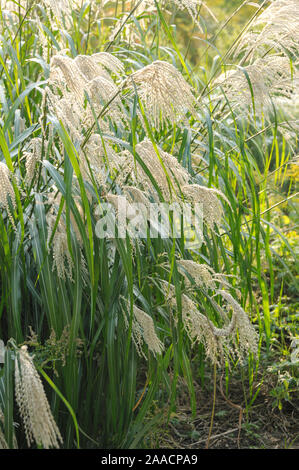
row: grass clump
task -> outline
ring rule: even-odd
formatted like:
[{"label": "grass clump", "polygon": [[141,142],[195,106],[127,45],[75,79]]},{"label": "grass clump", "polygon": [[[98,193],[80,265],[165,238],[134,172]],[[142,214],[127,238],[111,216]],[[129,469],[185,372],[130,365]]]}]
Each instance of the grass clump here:
[{"label": "grass clump", "polygon": [[[199,400],[196,382],[213,384],[212,418],[206,436],[210,445],[216,403],[217,375],[224,376],[227,396],[231,379],[241,367],[245,403],[238,408],[248,414],[260,392],[257,378],[285,352],[290,387],[287,394],[281,395],[280,381],[271,393],[279,402],[288,399],[296,377],[293,366],[299,361],[291,345],[297,341],[296,316],[290,321],[290,330],[283,331],[282,311],[285,295],[295,302],[298,294],[297,245],[290,236],[297,224],[296,161],[297,149],[298,1],[276,0],[255,5],[254,15],[221,55],[214,45],[233,17],[218,25],[211,9],[201,1],[172,2],[162,1],[40,1],[19,1],[1,1],[0,26],[0,208],[0,287],[0,336],[7,346],[0,381],[0,446],[5,447],[46,447],[123,448],[150,445],[150,431],[166,416],[168,423],[177,407],[177,390],[183,382],[188,392],[190,414],[196,418]],[[188,58],[189,48],[182,48],[174,26],[178,14],[190,15],[194,33],[201,34],[197,66]],[[153,208],[164,208],[153,221]],[[185,207],[191,209],[186,221]],[[28,376],[33,377],[31,392]],[[13,421],[21,424],[15,431]],[[49,424],[41,428],[41,419]]]}]

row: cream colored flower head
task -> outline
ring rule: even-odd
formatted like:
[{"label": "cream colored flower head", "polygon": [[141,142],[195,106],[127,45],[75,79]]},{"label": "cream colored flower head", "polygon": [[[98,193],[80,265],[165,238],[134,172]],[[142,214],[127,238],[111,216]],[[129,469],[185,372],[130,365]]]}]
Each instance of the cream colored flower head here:
[{"label": "cream colored flower head", "polygon": [[62,443],[62,438],[59,430],[53,418],[43,385],[35,367],[32,358],[27,350],[27,346],[22,346],[17,353],[15,363],[15,391],[16,399],[19,409],[20,414],[24,424],[27,442],[29,446],[35,441],[36,444],[44,448],[59,447],[59,442]]},{"label": "cream colored flower head", "polygon": [[167,62],[158,60],[147,66],[133,73],[131,77],[137,88],[138,94],[144,107],[145,114],[154,127],[158,127],[166,121],[176,122],[183,118],[188,111],[195,115],[195,109],[194,107],[195,99],[192,92],[192,89],[178,70],[172,65]]}]

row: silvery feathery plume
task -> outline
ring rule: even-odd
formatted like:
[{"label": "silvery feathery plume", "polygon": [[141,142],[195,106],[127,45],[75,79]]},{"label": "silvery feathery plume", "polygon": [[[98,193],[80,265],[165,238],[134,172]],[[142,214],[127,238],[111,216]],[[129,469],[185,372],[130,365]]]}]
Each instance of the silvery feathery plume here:
[{"label": "silvery feathery plume", "polygon": [[99,77],[102,77],[108,81],[112,81],[111,74],[113,74],[119,79],[124,73],[124,67],[122,63],[118,58],[107,52],[100,52],[89,55],[79,55],[72,59],[73,63],[68,65],[70,65],[70,67],[74,67],[74,72],[78,66],[78,68],[85,79],[85,84]]},{"label": "silvery feathery plume", "polygon": [[57,54],[52,57],[50,64],[50,75],[49,82],[52,86],[56,86],[62,93],[66,93],[68,90],[73,93],[76,100],[83,104],[84,98],[84,90],[87,80],[82,72],[79,67],[75,60],[65,55]]},{"label": "silvery feathery plume", "polygon": [[137,185],[136,172],[135,174],[136,168],[136,164],[132,155],[128,150],[124,150],[116,155],[116,158],[113,157],[110,161],[109,167],[111,175],[115,183],[121,187],[128,185],[129,181],[132,184]]},{"label": "silvery feathery plume", "polygon": [[93,177],[102,189],[103,190],[107,191],[107,178],[109,173],[112,178],[120,172],[122,177],[124,178],[121,154],[117,154],[113,148],[103,137],[98,134],[91,134],[91,135],[83,150],[79,150],[79,163],[82,174],[84,178],[92,183]]},{"label": "silvery feathery plume", "polygon": [[[64,212],[62,212],[50,247],[53,252],[53,271],[56,269],[58,276],[63,280],[69,279],[73,281],[72,271],[73,273],[74,264],[68,248],[67,233],[66,224],[64,218]],[[53,230],[55,226],[58,213],[58,208],[61,202],[61,194],[59,193],[55,194],[55,187],[53,187],[54,191],[48,195],[47,203],[51,207],[47,213],[47,225],[48,235],[47,244],[49,245]],[[74,218],[72,212],[70,215],[71,226],[73,229],[77,240],[80,246],[81,240],[81,235]],[[77,208],[82,216],[82,208],[79,202],[74,198]]]},{"label": "silvery feathery plume", "polygon": [[[235,277],[233,276],[215,272],[211,267],[205,264],[201,264],[191,260],[180,259],[178,262],[178,268],[181,273],[185,279],[186,286],[191,286],[190,276],[194,281],[195,285],[204,288],[208,288],[215,289],[217,284],[222,286],[222,287],[226,286],[227,287],[232,288],[231,284],[227,280],[228,277]],[[239,293],[238,289],[236,293]]]},{"label": "silvery feathery plume", "polygon": [[[120,97],[118,96],[119,90],[111,77],[111,73],[118,78],[123,72],[123,66],[119,59],[108,53],[102,52],[88,56],[86,55],[79,55],[74,59],[60,53],[55,55],[51,60],[49,86],[47,89],[48,102],[51,113],[63,121],[70,133],[72,138],[79,141],[82,133],[82,128],[89,127],[94,121],[94,114],[99,115],[105,104],[111,101],[110,105],[106,111],[106,115],[118,123],[122,122],[125,116]],[[103,120],[101,123],[102,131],[105,123]],[[88,105],[85,104],[86,97],[88,97]]]},{"label": "silvery feathery plume", "polygon": [[[54,17],[56,21],[62,21],[64,14],[67,18],[68,15],[71,16],[71,7],[75,7],[75,6],[80,3],[75,0],[69,1],[71,0],[42,0],[48,13],[52,12]],[[53,21],[53,26],[55,26],[55,24]]]},{"label": "silvery feathery plume", "polygon": [[[133,307],[132,337],[138,353],[146,358],[142,350],[142,346],[144,341],[146,343],[149,349],[154,355],[161,354],[164,348],[163,344],[158,337],[155,330],[154,322],[151,316],[139,308],[135,304]],[[125,313],[124,314],[125,323],[127,328],[129,327],[129,322],[127,317]],[[128,309],[129,309],[129,303],[125,301]]]},{"label": "silvery feathery plume", "polygon": [[[180,186],[186,184],[189,179],[189,175],[186,169],[180,164],[176,158],[164,151],[158,147],[155,148],[150,140],[146,139],[136,145],[136,151],[152,174],[159,189],[166,200],[170,200],[180,193]],[[121,188],[124,186],[140,186],[139,190],[142,190],[154,199],[158,199],[157,190],[148,175],[131,153],[126,150],[110,158],[109,153],[109,164],[114,180]]]},{"label": "silvery feathery plume", "polygon": [[[185,329],[192,342],[198,342],[204,344],[207,356],[211,359],[212,362],[217,364],[228,354],[233,354],[235,350],[241,359],[247,352],[257,353],[258,337],[245,312],[236,300],[227,291],[220,290],[215,292],[221,295],[227,302],[228,306],[232,308],[232,314],[230,320],[226,313],[221,307],[213,302],[214,306],[224,321],[224,325],[220,328],[216,327],[212,321],[200,312],[195,301],[185,294],[181,295],[182,313],[182,318]],[[162,280],[163,289],[165,293],[168,305],[176,312],[177,304],[175,293],[175,287]],[[239,343],[236,345],[235,336],[236,331],[238,331],[239,337]],[[231,342],[235,345],[232,350]]]},{"label": "silvery feathery plume", "polygon": [[299,79],[297,70],[291,71],[290,60],[286,57],[275,55],[271,55],[258,59],[253,63],[243,68],[239,67],[235,70],[230,70],[224,73],[215,81],[215,85],[221,85],[226,97],[233,107],[244,110],[253,105],[258,113],[267,111],[273,108],[272,102],[276,103],[278,97],[280,99],[283,97],[288,100],[292,99],[298,84]]},{"label": "silvery feathery plume", "polygon": [[[65,218],[65,203],[51,243],[50,242],[55,225],[61,200],[61,193],[57,192],[57,188],[53,186],[53,192],[49,194],[46,202],[50,207],[46,215],[48,233],[47,242],[49,249],[52,249],[53,257],[53,265],[52,270],[56,270],[58,277],[64,281],[68,278],[73,283],[73,277],[74,263],[69,250],[67,236],[67,228]],[[82,249],[82,239],[80,231],[73,213],[74,212],[70,211],[70,227],[73,231],[74,236],[80,252],[80,266],[83,279],[88,278],[86,263]],[[81,200],[79,196],[73,195],[73,201],[82,220],[84,220],[84,213]]]},{"label": "silvery feathery plume", "polygon": [[221,203],[219,199],[219,196],[225,200],[229,205],[229,202],[221,191],[213,188],[209,188],[195,184],[190,184],[182,187],[182,191],[187,200],[189,200],[195,203],[201,203],[203,207],[203,217],[209,228],[212,230],[214,229],[214,225],[219,225],[223,216],[223,208]]},{"label": "silvery feathery plume", "polygon": [[59,448],[59,443],[62,443],[62,438],[59,430],[53,418],[43,385],[34,365],[33,360],[27,351],[27,346],[22,346],[16,355],[15,366],[15,389],[16,401],[18,405],[20,414],[24,424],[27,442],[29,447],[35,441],[37,445],[47,449],[51,447]]},{"label": "silvery feathery plume", "polygon": [[8,216],[10,219],[13,226],[15,227],[14,221],[11,212],[9,205],[8,198],[9,196],[11,201],[13,208],[16,208],[16,202],[14,189],[11,180],[13,176],[10,171],[6,164],[0,161],[0,207],[2,206],[7,212]]},{"label": "silvery feathery plume", "polygon": [[209,266],[205,264],[201,264],[196,262],[192,260],[186,260],[182,259],[178,261],[178,269],[183,275],[185,279],[186,285],[191,285],[190,276],[194,281],[196,285],[200,287],[215,288],[215,281],[221,282],[221,279],[217,278],[216,274],[213,269]]},{"label": "silvery feathery plume", "polygon": [[196,23],[199,27],[201,30],[202,28],[198,20],[198,16],[199,10],[201,7],[207,10],[214,20],[217,22],[217,20],[215,16],[207,5],[201,0],[172,0],[172,4],[173,2],[178,8],[178,9],[182,10],[186,9],[192,18]]},{"label": "silvery feathery plume", "polygon": [[105,52],[101,52],[90,55],[79,55],[74,59],[60,53],[52,57],[50,65],[50,83],[59,87],[62,92],[64,87],[66,87],[81,101],[84,99],[84,92],[88,83],[89,82],[99,77],[103,77],[107,80],[112,80],[108,71],[118,76],[124,72],[124,68],[120,60],[111,54]]},{"label": "silvery feathery plume", "polygon": [[120,60],[115,56],[107,52],[98,52],[100,53],[95,53],[91,55],[92,59],[103,68],[107,69],[109,72],[114,74],[118,77],[121,77],[124,73],[125,71],[124,66]]},{"label": "silvery feathery plume", "polygon": [[105,104],[110,103],[108,109],[107,107],[105,111],[105,115],[110,116],[116,124],[120,125],[125,122],[125,114],[124,110],[119,93],[119,89],[116,85],[110,78],[108,79],[103,76],[99,76],[93,79],[86,84],[86,91],[92,103],[94,111],[97,116],[100,114]]},{"label": "silvery feathery plume", "polygon": [[202,7],[207,10],[211,17],[218,23],[217,19],[206,3],[201,0],[174,0],[174,2],[178,7],[181,10],[185,8],[193,19],[195,21],[197,20],[198,10]]},{"label": "silvery feathery plume", "polygon": [[242,37],[236,50],[236,55],[241,52],[245,52],[245,57],[253,60],[254,56],[261,55],[270,50],[276,51],[284,55],[290,54],[298,56],[299,44],[299,0],[272,0],[270,4],[253,22],[249,31],[245,32]]},{"label": "silvery feathery plume", "polygon": [[198,310],[196,303],[184,293],[181,298],[182,302],[182,317],[185,328],[192,342],[198,342],[204,344],[207,357],[209,357],[213,363],[218,363],[223,357],[223,346],[221,338],[229,335],[232,332],[229,330],[222,335],[216,333],[216,328],[210,320]]},{"label": "silvery feathery plume", "polygon": [[[136,150],[153,175],[158,186],[166,200],[168,201],[173,198],[176,198],[176,195],[180,195],[180,190],[181,186],[186,185],[190,177],[188,171],[180,164],[176,158],[159,148],[155,149],[151,141],[145,138],[145,140],[136,145]],[[138,165],[136,180],[142,185],[144,189],[152,193],[154,189],[152,183],[148,176],[142,168]]]},{"label": "silvery feathery plume", "polygon": [[191,88],[177,69],[172,65],[164,61],[158,60],[133,73],[131,77],[137,88],[139,96],[143,104],[146,115],[155,127],[157,127],[168,119],[171,122],[176,122],[184,116],[188,111],[195,114],[194,104],[195,100]]},{"label": "silvery feathery plume", "polygon": [[148,198],[145,192],[133,186],[123,186],[123,190],[130,203],[139,203],[143,204],[146,208],[150,208],[150,203]]},{"label": "silvery feathery plume", "polygon": [[[200,312],[196,303],[189,297],[185,294],[182,294],[181,298],[182,310],[182,319],[185,330],[192,343],[201,343],[204,345],[206,354],[214,364],[219,364],[220,360],[224,358],[223,343],[225,336],[230,334],[230,331],[225,335],[215,334],[216,328],[208,318]],[[175,322],[178,322],[177,309],[177,304],[175,292],[175,288],[172,284],[168,284],[166,281],[162,281],[162,287],[165,294],[165,299],[167,304],[173,312]]]},{"label": "silvery feathery plume", "polygon": [[250,351],[254,354],[257,354],[258,344],[258,336],[246,313],[237,301],[233,298],[231,294],[223,290],[219,290],[216,294],[221,294],[222,298],[226,300],[227,304],[232,310],[232,314],[235,319],[235,325],[239,335],[239,348],[241,352],[241,355]]},{"label": "silvery feathery plume", "polygon": [[34,176],[36,165],[37,163],[41,161],[42,145],[42,139],[38,137],[31,139],[31,141],[25,153],[23,154],[26,160],[25,164],[26,172],[26,180],[27,184],[30,184]]},{"label": "silvery feathery plume", "polygon": [[61,98],[58,93],[53,92],[50,87],[45,87],[45,93],[47,97],[47,102],[48,108],[50,113],[58,119],[62,121],[67,129],[71,138],[73,142],[79,141],[82,137],[82,131],[83,123],[85,116],[84,111],[78,102],[74,97],[72,93],[65,93],[63,97]]},{"label": "silvery feathery plume", "polygon": [[[76,9],[82,9],[82,0],[41,0],[40,4],[41,3],[44,7],[47,13],[51,26],[51,30],[55,30],[64,28],[66,27],[68,31],[72,26],[72,12]],[[95,2],[97,7],[92,10],[94,20],[96,20],[102,12],[103,7],[107,4],[109,0],[98,0]]]}]

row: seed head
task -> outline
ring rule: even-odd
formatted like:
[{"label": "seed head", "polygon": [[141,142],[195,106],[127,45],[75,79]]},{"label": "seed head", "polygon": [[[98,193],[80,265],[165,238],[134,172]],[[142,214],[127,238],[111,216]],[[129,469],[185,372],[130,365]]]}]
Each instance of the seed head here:
[{"label": "seed head", "polygon": [[214,188],[209,188],[195,184],[190,184],[182,187],[182,191],[187,200],[189,200],[195,203],[201,203],[203,206],[203,217],[208,226],[212,230],[214,230],[214,225],[219,225],[223,216],[223,208],[218,196],[222,197],[229,205],[229,202],[222,192]]},{"label": "seed head", "polygon": [[2,206],[7,212],[8,216],[10,219],[13,226],[15,227],[15,225],[11,212],[9,205],[8,198],[9,196],[11,201],[13,208],[16,208],[16,203],[15,194],[13,186],[11,182],[12,175],[8,168],[6,164],[0,161],[0,207]]},{"label": "seed head", "polygon": [[253,354],[257,354],[258,344],[258,336],[246,313],[236,300],[233,298],[231,294],[223,290],[220,290],[216,292],[221,295],[223,299],[225,299],[228,305],[232,309],[235,319],[236,329],[238,330],[239,338],[239,347],[235,349],[240,350],[240,355],[247,354],[250,350]]},{"label": "seed head", "polygon": [[185,283],[191,286],[190,277],[191,276],[197,286],[201,287],[214,288],[215,286],[214,276],[214,272],[212,268],[211,268],[205,264],[199,264],[192,260],[180,260],[178,263],[180,272],[182,273],[185,279]]},{"label": "seed head", "polygon": [[42,139],[38,137],[36,138],[31,139],[29,146],[26,152],[24,152],[24,155],[26,159],[25,168],[26,166],[26,181],[29,186],[34,176],[36,165],[37,163],[41,161],[42,145]]},{"label": "seed head", "polygon": [[[146,139],[137,145],[136,146],[136,150],[146,165],[150,170],[154,178],[166,201],[177,198],[180,194],[180,187],[187,184],[190,177],[188,171],[180,164],[176,158],[159,148],[155,149],[151,141]],[[150,193],[155,193],[156,191],[150,179],[144,170],[138,165],[137,172],[137,180],[141,186]]]},{"label": "seed head", "polygon": [[230,70],[219,77],[215,83],[221,85],[226,97],[231,104],[233,108],[237,108],[243,112],[250,107],[254,105],[257,113],[272,111],[273,107],[273,102],[275,103],[282,98],[289,100],[293,99],[299,80],[299,76],[296,68],[292,74],[289,58],[283,56],[273,55],[257,59],[254,63],[242,68],[240,67],[235,70]]},{"label": "seed head", "polygon": [[246,31],[243,35],[236,51],[236,55],[242,52],[251,60],[254,60],[254,57],[262,55],[271,49],[284,55],[290,54],[298,57],[299,43],[299,0],[271,0],[270,4],[253,22],[249,31]]},{"label": "seed head", "polygon": [[[163,343],[159,339],[156,333],[153,318],[135,305],[133,307],[133,317],[132,328],[133,340],[137,350],[139,354],[146,358],[142,349],[143,342],[145,342],[150,350],[154,355],[161,354],[164,348]],[[128,320],[126,314],[124,314],[125,321],[127,329],[129,325]],[[130,305],[126,301],[127,306]]]},{"label": "seed head", "polygon": [[24,424],[27,442],[29,447],[35,441],[37,445],[47,449],[51,447],[59,448],[59,442],[62,442],[62,437],[52,415],[50,408],[42,383],[34,365],[32,358],[27,351],[27,346],[22,346],[18,352],[15,363],[15,389],[16,399],[22,419]]},{"label": "seed head", "polygon": [[132,74],[132,81],[136,84],[139,96],[144,106],[145,112],[148,118],[154,127],[158,127],[166,121],[176,122],[182,118],[188,111],[195,114],[194,104],[195,100],[191,88],[177,69],[172,65],[164,61],[156,61],[151,64],[137,71]]}]

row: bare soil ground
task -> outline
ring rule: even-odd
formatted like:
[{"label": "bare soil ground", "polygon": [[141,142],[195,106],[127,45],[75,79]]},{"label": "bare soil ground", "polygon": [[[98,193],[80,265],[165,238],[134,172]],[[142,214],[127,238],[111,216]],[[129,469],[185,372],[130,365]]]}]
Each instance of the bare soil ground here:
[{"label": "bare soil ground", "polygon": [[190,402],[187,388],[182,381],[179,386],[179,396],[177,410],[171,416],[170,422],[156,429],[151,439],[151,447],[156,448],[189,449],[202,449],[206,448],[217,449],[299,449],[299,399],[294,399],[290,402],[284,402],[281,410],[273,406],[273,398],[269,394],[269,390],[266,385],[262,387],[253,405],[246,411],[243,389],[239,381],[230,384],[228,397],[224,393],[220,378],[218,377],[213,424],[208,443],[213,405],[213,389],[202,388],[198,386],[197,397],[198,408],[195,419],[190,413]]}]

